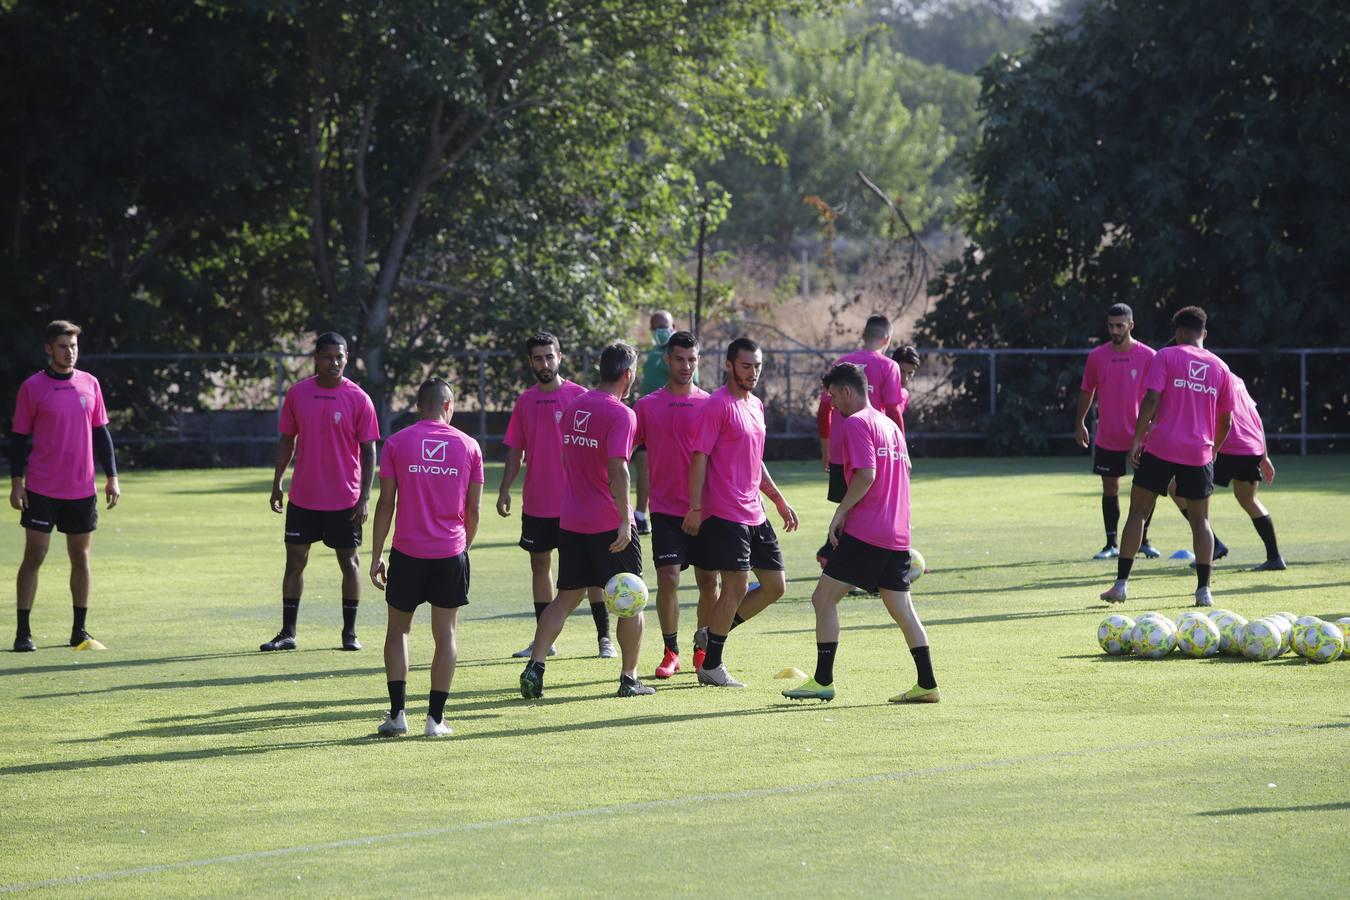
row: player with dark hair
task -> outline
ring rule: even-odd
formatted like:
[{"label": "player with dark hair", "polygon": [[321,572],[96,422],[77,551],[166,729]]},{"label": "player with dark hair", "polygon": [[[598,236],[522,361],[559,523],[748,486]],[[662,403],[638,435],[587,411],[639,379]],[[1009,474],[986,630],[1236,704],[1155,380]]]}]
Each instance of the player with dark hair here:
[{"label": "player with dark hair", "polygon": [[909,386],[912,382],[918,369],[921,365],[921,360],[917,349],[911,345],[905,345],[896,349],[891,355],[892,360],[896,362],[900,370],[901,378],[901,398],[898,410],[901,416],[897,423],[902,432],[906,431],[902,414],[907,410],[911,396]]},{"label": "player with dark hair", "polygon": [[[759,496],[761,492],[774,503],[788,532],[797,530],[799,519],[770,477],[762,459],[766,433],[762,402],[752,394],[762,372],[763,358],[757,343],[743,336],[729,343],[725,365],[727,380],[704,404],[689,466],[689,505],[682,527],[686,534],[699,537],[695,566],[720,572],[721,588],[707,629],[705,658],[697,673],[701,684],[723,687],[745,687],[730,676],[723,662],[723,649],[730,631],[780,598],[786,589],[784,564],[776,533],[765,515]],[[753,569],[760,585],[749,591],[749,570]]]},{"label": "player with dark hair", "polygon": [[[1263,422],[1242,378],[1233,375],[1234,391],[1234,404],[1228,436],[1220,448],[1214,463],[1214,484],[1223,487],[1232,484],[1234,497],[1250,518],[1265,547],[1266,560],[1251,571],[1283,571],[1288,567],[1279,550],[1274,527],[1269,512],[1257,497],[1261,481],[1273,483],[1276,470],[1268,457]],[[1175,494],[1173,499],[1184,514],[1188,515],[1188,502]],[[1219,542],[1216,536],[1215,559],[1221,558],[1218,550]]]},{"label": "player with dark hair", "polygon": [[[675,333],[674,316],[668,310],[657,310],[650,315],[649,324],[653,345],[646,353],[639,386],[635,396],[640,398],[655,392],[667,384],[669,372],[666,359],[667,340]],[[649,502],[649,479],[647,449],[641,439],[634,452],[632,465],[636,488],[636,501],[635,516],[639,534],[650,534],[651,526],[648,514]],[[692,383],[697,384],[698,375],[695,369]]]},{"label": "player with dark hair", "polygon": [[[636,432],[636,414],[621,401],[629,394],[636,376],[637,351],[621,341],[606,347],[600,356],[600,385],[577,399],[563,414],[563,497],[559,536],[558,595],[538,618],[531,659],[520,676],[520,692],[525,699],[542,698],[546,653],[587,588],[601,588],[617,573],[642,574],[641,546],[629,504],[629,464]],[[643,614],[619,618],[616,630],[622,658],[618,697],[654,694],[654,689],[641,683],[636,672],[644,627]]]},{"label": "player with dark hair", "polygon": [[[361,592],[361,578],[358,553],[376,466],[375,442],[379,437],[379,422],[372,402],[366,392],[343,375],[348,359],[347,339],[334,332],[326,332],[317,337],[314,351],[315,375],[298,382],[286,391],[281,412],[270,507],[277,514],[285,513],[286,562],[282,593],[282,628],[274,638],[260,645],[260,651],[296,650],[296,628],[310,546],[319,540],[334,551],[342,574],[342,650],[355,651],[362,649],[355,627]],[[283,490],[283,478],[293,458],[295,463],[288,503]]]},{"label": "player with dark hair", "polygon": [[[833,365],[846,362],[858,364],[864,368],[871,404],[903,428],[902,411],[906,399],[900,365],[886,354],[892,338],[891,320],[881,315],[871,315],[866,322],[861,337],[862,348],[839,357]],[[842,416],[832,407],[828,392],[821,392],[817,414],[818,430],[821,436],[824,467],[829,475],[827,498],[831,503],[839,503],[846,490],[843,475]],[[817,552],[817,560],[823,567],[833,549],[828,537]]]},{"label": "player with dark hair", "polygon": [[[649,443],[652,556],[658,579],[657,608],[664,644],[664,656],[654,675],[665,680],[680,670],[678,636],[679,612],[678,591],[682,570],[691,564],[693,539],[682,531],[683,514],[688,508],[688,470],[699,414],[709,395],[693,382],[699,359],[699,344],[692,334],[683,330],[668,337],[665,350],[666,384],[636,401],[637,443]],[[697,627],[704,628],[716,599],[717,573],[696,567],[694,573],[699,592]],[[695,670],[704,652],[695,648]]]},{"label": "player with dark hair", "polygon": [[[484,478],[481,450],[477,441],[450,425],[453,412],[453,392],[449,384],[438,377],[422,383],[417,396],[418,422],[388,437],[380,459],[380,494],[374,517],[371,579],[376,588],[385,591],[388,615],[384,654],[390,709],[378,729],[381,734],[394,735],[407,733],[405,710],[408,670],[408,637],[417,607],[425,602],[431,605],[431,624],[435,648],[431,666],[431,684],[424,734],[434,738],[452,733],[444,721],[444,710],[457,662],[456,632],[458,608],[467,604],[470,581],[469,551],[477,532]],[[382,553],[391,525],[396,528],[387,569]]]},{"label": "player with dark hair", "polygon": [[822,380],[834,407],[843,416],[844,460],[847,489],[830,524],[828,537],[835,548],[811,597],[816,616],[817,663],[814,676],[803,685],[782,692],[786,698],[830,701],[835,695],[833,668],[841,635],[837,605],[851,588],[880,593],[883,603],[904,634],[919,674],[916,686],[892,698],[891,702],[936,702],[941,700],[932,668],[926,631],[914,608],[910,594],[910,461],[903,432],[891,419],[869,405],[866,378],[860,365],[844,362],[832,368]]},{"label": "player with dark hair", "polygon": [[[584,387],[559,376],[563,358],[558,340],[552,333],[539,332],[526,341],[527,356],[537,383],[517,396],[503,441],[508,450],[496,505],[497,513],[504,518],[510,515],[511,487],[525,462],[525,476],[522,494],[520,547],[529,553],[535,621],[556,597],[551,555],[559,546],[559,525],[563,500],[563,466],[562,421],[564,410],[588,391]],[[599,658],[613,658],[617,655],[609,634],[609,613],[598,590],[590,592],[590,606],[597,633]],[[511,654],[517,659],[531,656],[533,645]],[[556,647],[548,646],[547,655],[556,655]]]},{"label": "player with dark hair", "polygon": [[[1092,558],[1104,560],[1118,557],[1119,493],[1120,478],[1126,473],[1126,458],[1130,449],[1144,391],[1143,377],[1156,351],[1133,337],[1133,310],[1125,303],[1116,303],[1107,310],[1108,343],[1100,345],[1089,353],[1081,383],[1076,416],[1075,440],[1082,448],[1093,445],[1093,472],[1101,477],[1102,487],[1101,507],[1106,536],[1105,546]],[[1090,439],[1086,419],[1095,395],[1098,408],[1098,423],[1094,440]],[[1161,555],[1148,541],[1148,524],[1146,520],[1140,552],[1145,558],[1155,558]]]},{"label": "player with dark hair", "polygon": [[1125,601],[1132,562],[1142,540],[1144,522],[1152,513],[1158,496],[1167,494],[1174,478],[1176,495],[1187,501],[1187,516],[1192,529],[1197,579],[1195,606],[1212,607],[1210,579],[1215,540],[1207,517],[1214,476],[1213,453],[1227,439],[1234,405],[1234,379],[1223,360],[1203,348],[1207,319],[1203,309],[1188,305],[1174,314],[1175,344],[1162,349],[1152,358],[1144,377],[1145,394],[1141,404],[1130,455],[1135,466],[1129,514],[1120,547],[1116,583],[1100,597],[1111,604]]},{"label": "player with dark hair", "polygon": [[73,616],[69,646],[95,646],[86,629],[91,577],[90,552],[98,517],[94,462],[96,457],[106,476],[104,494],[108,510],[116,506],[121,495],[112,440],[100,384],[94,376],[77,369],[80,327],[59,319],[45,326],[44,348],[49,364],[20,384],[10,435],[11,506],[21,512],[20,524],[25,530],[25,550],[17,573],[17,628],[13,648],[16,653],[36,650],[29,621],[37,590],[39,571],[47,555],[53,527],[65,535],[71,570],[70,582]]}]

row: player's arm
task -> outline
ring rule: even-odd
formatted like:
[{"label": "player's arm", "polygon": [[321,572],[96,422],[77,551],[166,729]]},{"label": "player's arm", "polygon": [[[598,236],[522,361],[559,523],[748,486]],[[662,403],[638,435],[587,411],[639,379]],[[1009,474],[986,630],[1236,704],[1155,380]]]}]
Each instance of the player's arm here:
[{"label": "player's arm", "polygon": [[828,537],[832,546],[838,546],[839,536],[849,513],[854,506],[862,500],[874,482],[876,472],[875,468],[862,468],[854,470],[853,478],[849,485],[844,497],[838,506],[828,529]]},{"label": "player's arm", "polygon": [[827,394],[822,394],[818,404],[817,415],[817,426],[820,439],[823,465],[824,470],[828,472],[829,468],[829,457],[828,440],[830,431],[832,404]]},{"label": "player's arm", "polygon": [[373,520],[371,552],[372,560],[369,574],[373,585],[380,590],[384,590],[387,579],[387,572],[383,554],[384,546],[392,524],[396,506],[397,485],[395,478],[380,478],[380,492]]},{"label": "player's arm", "polygon": [[696,451],[691,454],[689,470],[689,506],[682,524],[682,531],[692,536],[696,536],[700,530],[702,518],[701,514],[703,490],[706,479],[708,456],[702,452]]},{"label": "player's arm", "polygon": [[27,509],[27,502],[24,476],[31,447],[30,435],[11,430],[9,440],[8,453],[11,476],[11,491],[10,504],[14,509],[22,511]]},{"label": "player's arm", "polygon": [[1090,443],[1090,439],[1086,419],[1096,391],[1089,389],[1080,390],[1075,421],[1075,433],[1076,441],[1080,447],[1087,448]]},{"label": "player's arm", "polygon": [[1152,426],[1154,416],[1156,413],[1160,397],[1160,392],[1149,388],[1142,399],[1136,424],[1133,444],[1130,456],[1133,464],[1138,465],[1142,454],[1143,445]]},{"label": "player's arm", "polygon": [[620,524],[616,539],[609,547],[610,554],[619,553],[627,547],[631,540],[631,532],[628,524],[631,520],[631,512],[629,502],[630,478],[627,460],[622,457],[610,457],[607,461],[610,489],[618,510]]},{"label": "player's arm", "polygon": [[479,524],[483,486],[482,482],[471,482],[466,495],[465,519],[466,549],[471,547],[475,539]]},{"label": "player's arm", "polygon": [[279,438],[275,453],[274,464],[274,477],[270,501],[270,505],[273,511],[279,514],[283,512],[284,504],[282,483],[286,471],[290,465],[295,453],[296,439],[295,435],[282,434]]},{"label": "player's arm", "polygon": [[92,441],[93,453],[105,474],[106,480],[104,492],[108,510],[115,507],[120,499],[120,486],[117,471],[114,443],[107,425],[92,428]]},{"label": "player's arm", "polygon": [[360,486],[360,494],[357,505],[352,514],[351,520],[354,525],[360,526],[367,521],[369,499],[376,470],[376,449],[374,440],[361,442],[360,453],[361,481]]},{"label": "player's arm", "polygon": [[1262,476],[1268,484],[1272,484],[1275,478],[1276,472],[1275,468],[1268,454],[1264,454],[1259,464],[1259,469]]},{"label": "player's arm", "polygon": [[509,448],[505,463],[496,504],[496,509],[499,516],[505,517],[509,516],[511,501],[510,490],[521,469],[523,457],[523,450],[516,448]]},{"label": "player's arm", "polygon": [[799,525],[798,517],[795,511],[787,502],[785,498],[774,482],[765,465],[761,461],[761,492],[773,502],[783,520],[786,532],[795,531]]}]

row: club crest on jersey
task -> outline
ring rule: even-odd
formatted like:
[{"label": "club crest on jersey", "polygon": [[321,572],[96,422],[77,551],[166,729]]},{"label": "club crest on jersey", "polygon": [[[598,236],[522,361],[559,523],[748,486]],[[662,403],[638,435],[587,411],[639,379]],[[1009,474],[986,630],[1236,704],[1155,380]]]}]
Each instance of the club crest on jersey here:
[{"label": "club crest on jersey", "polygon": [[342,415],[341,411],[335,411],[333,414],[333,420],[335,424],[341,423]]},{"label": "club crest on jersey", "polygon": [[89,398],[85,395],[81,394],[79,399],[81,405],[83,409],[88,407]]},{"label": "club crest on jersey", "polygon": [[554,413],[555,423],[560,423],[562,418],[563,414],[561,410],[555,410]]},{"label": "club crest on jersey", "polygon": [[1136,380],[1138,372],[1137,368],[1132,368],[1130,371],[1130,376],[1132,380]]}]

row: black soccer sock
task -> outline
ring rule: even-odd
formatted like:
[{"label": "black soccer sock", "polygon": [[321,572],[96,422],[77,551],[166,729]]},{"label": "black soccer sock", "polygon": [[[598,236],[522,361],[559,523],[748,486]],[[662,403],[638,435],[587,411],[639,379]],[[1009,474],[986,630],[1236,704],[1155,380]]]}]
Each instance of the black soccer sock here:
[{"label": "black soccer sock", "polygon": [[400,680],[398,681],[388,681],[387,684],[390,703],[390,713],[391,717],[396,717],[406,707],[406,681]]},{"label": "black soccer sock", "polygon": [[289,636],[294,637],[296,633],[296,627],[298,615],[298,608],[300,604],[300,598],[283,598],[283,616],[282,633]]},{"label": "black soccer sock", "polygon": [[1134,561],[1133,558],[1126,558],[1122,556],[1117,558],[1117,580],[1124,580],[1128,579]]},{"label": "black soccer sock", "polygon": [[1197,589],[1209,587],[1212,567],[1210,564],[1197,564],[1195,568],[1197,579]]},{"label": "black soccer sock", "polygon": [[548,607],[549,603],[544,603],[534,602],[534,613],[536,622],[538,622],[544,610]]},{"label": "black soccer sock", "polygon": [[918,686],[927,690],[936,688],[937,684],[933,673],[930,656],[929,647],[926,645],[910,649],[916,666]]},{"label": "black soccer sock", "polygon": [[662,636],[665,648],[670,652],[678,655],[679,651],[678,637],[676,633],[663,633]]},{"label": "black soccer sock", "polygon": [[1107,542],[1108,546],[1117,546],[1119,518],[1120,514],[1119,497],[1103,495],[1101,499],[1102,512]]},{"label": "black soccer sock", "polygon": [[20,638],[31,637],[30,622],[31,609],[17,609],[17,627],[16,636]]},{"label": "black soccer sock", "polygon": [[733,630],[737,627],[742,624],[746,621],[739,613],[735,613],[733,619],[731,626],[731,630]]},{"label": "black soccer sock", "polygon": [[354,634],[357,614],[359,603],[359,599],[344,598],[342,602],[343,628],[343,634]]},{"label": "black soccer sock", "polygon": [[73,616],[72,633],[80,632],[84,630],[88,611],[88,606],[73,606]]},{"label": "black soccer sock", "polygon": [[609,610],[604,602],[597,603],[591,603],[590,606],[598,638],[608,637],[609,632]]},{"label": "black soccer sock", "polygon": [[833,667],[839,642],[817,642],[817,661],[814,679],[817,684],[823,686],[831,685],[833,681]]},{"label": "black soccer sock", "polygon": [[535,671],[542,675],[545,670],[545,662],[537,662],[530,660],[526,665],[526,671]]},{"label": "black soccer sock", "polygon": [[1264,543],[1268,561],[1280,557],[1273,522],[1269,514],[1265,516],[1251,519],[1253,526]]},{"label": "black soccer sock", "polygon": [[703,664],[703,668],[707,670],[715,669],[722,664],[723,651],[727,636],[708,631],[708,644]]},{"label": "black soccer sock", "polygon": [[448,698],[448,691],[437,691],[433,690],[429,692],[428,709],[428,714],[435,722],[439,723],[443,722],[444,708]]}]

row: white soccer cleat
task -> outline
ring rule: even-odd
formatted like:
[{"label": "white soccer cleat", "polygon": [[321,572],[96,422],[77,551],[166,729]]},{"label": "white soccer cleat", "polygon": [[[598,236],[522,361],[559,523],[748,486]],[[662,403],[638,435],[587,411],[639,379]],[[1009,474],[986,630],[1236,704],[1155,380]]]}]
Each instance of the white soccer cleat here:
[{"label": "white soccer cleat", "polygon": [[407,727],[405,711],[400,710],[397,716],[392,716],[387,712],[385,713],[384,720],[378,727],[378,734],[386,736],[399,736],[407,733]]},{"label": "white soccer cleat", "polygon": [[598,657],[604,659],[612,659],[617,657],[617,652],[612,640],[607,636],[598,638]]},{"label": "white soccer cleat", "polygon": [[1119,550],[1117,546],[1108,544],[1091,557],[1095,560],[1107,560],[1119,557]]},{"label": "white soccer cleat", "polygon": [[441,737],[450,735],[453,733],[451,728],[443,722],[436,722],[429,714],[426,718],[424,730],[424,735],[428,737]]},{"label": "white soccer cleat", "polygon": [[1123,579],[1118,579],[1111,588],[1100,595],[1100,599],[1109,603],[1122,603],[1126,601],[1127,597],[1127,581]]},{"label": "white soccer cleat", "polygon": [[744,684],[733,678],[729,673],[724,664],[712,669],[700,668],[697,674],[698,682],[703,685],[732,688],[745,688]]},{"label": "white soccer cleat", "polygon": [[1195,601],[1194,605],[1197,607],[1213,607],[1213,602],[1210,587],[1206,586],[1197,589],[1195,593]]},{"label": "white soccer cleat", "polygon": [[[512,658],[528,658],[532,657],[533,651],[533,642],[521,650],[512,654]],[[552,657],[556,655],[556,645],[550,645],[547,656]]]}]

